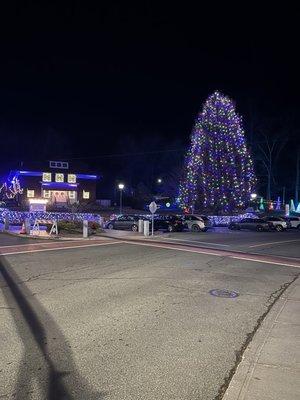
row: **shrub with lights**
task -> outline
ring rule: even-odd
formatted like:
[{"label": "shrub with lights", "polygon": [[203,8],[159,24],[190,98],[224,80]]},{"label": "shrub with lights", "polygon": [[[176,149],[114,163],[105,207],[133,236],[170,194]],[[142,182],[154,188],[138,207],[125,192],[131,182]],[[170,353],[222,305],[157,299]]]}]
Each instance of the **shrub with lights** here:
[{"label": "shrub with lights", "polygon": [[231,99],[217,91],[209,96],[195,122],[191,137],[191,144],[185,159],[184,176],[179,188],[179,203],[182,208],[189,211],[199,208],[203,210],[209,210],[220,213],[227,213],[243,209],[248,203],[256,182],[252,161],[246,145],[245,135],[242,125],[241,117],[236,113],[234,104]]}]

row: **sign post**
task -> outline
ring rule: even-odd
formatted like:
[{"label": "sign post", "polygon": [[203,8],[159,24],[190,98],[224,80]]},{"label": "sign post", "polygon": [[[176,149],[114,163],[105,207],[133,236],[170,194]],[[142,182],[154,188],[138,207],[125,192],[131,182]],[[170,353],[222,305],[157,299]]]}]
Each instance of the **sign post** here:
[{"label": "sign post", "polygon": [[152,201],[149,206],[149,209],[152,215],[152,237],[154,234],[154,214],[157,210],[158,208],[157,204],[153,201]]},{"label": "sign post", "polygon": [[88,237],[88,222],[87,220],[83,220],[83,237],[86,238]]}]

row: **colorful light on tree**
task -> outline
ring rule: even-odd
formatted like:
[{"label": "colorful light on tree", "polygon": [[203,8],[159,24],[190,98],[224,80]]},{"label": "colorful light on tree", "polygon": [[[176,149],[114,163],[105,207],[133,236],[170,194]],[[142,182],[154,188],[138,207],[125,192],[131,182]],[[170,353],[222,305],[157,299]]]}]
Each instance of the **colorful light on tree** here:
[{"label": "colorful light on tree", "polygon": [[21,188],[19,180],[18,181],[17,177],[13,177],[9,185],[5,182],[0,188],[0,194],[2,198],[7,199],[15,199],[18,194],[22,194],[23,193],[23,189]]},{"label": "colorful light on tree", "polygon": [[179,202],[182,208],[191,210],[197,205],[201,208],[227,212],[235,209],[244,207],[249,200],[256,182],[251,158],[247,148],[241,118],[235,111],[234,102],[216,90],[207,100],[203,107],[203,111],[197,116],[191,137],[191,144],[185,159],[184,179],[180,182],[179,195]]}]

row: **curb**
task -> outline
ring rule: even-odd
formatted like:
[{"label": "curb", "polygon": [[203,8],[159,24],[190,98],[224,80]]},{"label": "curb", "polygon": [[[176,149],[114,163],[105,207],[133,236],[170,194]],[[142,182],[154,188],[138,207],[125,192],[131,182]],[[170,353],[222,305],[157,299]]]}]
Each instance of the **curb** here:
[{"label": "curb", "polygon": [[[269,312],[264,319],[246,348],[234,373],[229,382],[227,389],[221,399],[226,400],[242,400],[251,398],[251,394],[248,390],[256,367],[260,356],[270,335],[278,317],[285,306],[289,298],[289,295],[297,285],[296,283],[299,278],[298,274],[281,294],[277,300],[275,300]],[[263,400],[263,397],[258,397],[262,400]]]},{"label": "curb", "polygon": [[47,237],[35,235],[21,234],[8,231],[2,231],[0,232],[11,236],[12,236],[20,238],[40,239],[43,240],[52,240],[59,239],[61,238],[57,236],[55,237]]}]

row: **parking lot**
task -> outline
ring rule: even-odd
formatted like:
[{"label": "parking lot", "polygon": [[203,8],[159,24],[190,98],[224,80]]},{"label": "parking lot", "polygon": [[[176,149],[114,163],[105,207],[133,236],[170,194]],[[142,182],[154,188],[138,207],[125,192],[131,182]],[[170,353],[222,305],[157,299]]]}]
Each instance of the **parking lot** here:
[{"label": "parking lot", "polygon": [[205,232],[175,232],[162,235],[163,239],[160,236],[159,240],[169,241],[177,243],[189,244],[191,245],[218,249],[240,251],[255,254],[267,254],[286,257],[300,257],[300,230],[290,229],[284,232],[278,232],[272,231],[268,232],[242,231],[232,231],[226,228],[213,228]]}]

